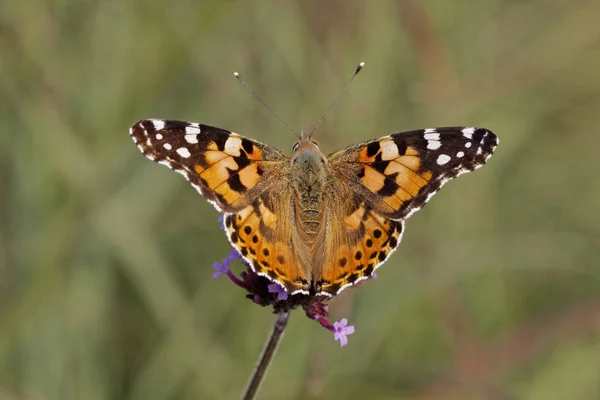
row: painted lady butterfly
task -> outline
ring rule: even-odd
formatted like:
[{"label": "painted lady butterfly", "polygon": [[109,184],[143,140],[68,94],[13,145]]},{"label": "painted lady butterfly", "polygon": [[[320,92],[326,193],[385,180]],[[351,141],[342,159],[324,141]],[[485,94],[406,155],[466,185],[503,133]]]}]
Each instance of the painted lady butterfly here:
[{"label": "painted lady butterfly", "polygon": [[291,157],[273,147],[222,129],[190,122],[152,119],[136,122],[129,131],[133,140],[145,156],[180,173],[211,203],[224,214],[227,236],[255,272],[283,286],[289,294],[336,295],[346,288],[370,277],[399,245],[404,229],[404,221],[427,203],[434,194],[449,180],[484,165],[498,144],[497,136],[487,129],[471,127],[451,127],[409,131],[350,146],[325,156],[310,134],[302,134],[294,145]]}]

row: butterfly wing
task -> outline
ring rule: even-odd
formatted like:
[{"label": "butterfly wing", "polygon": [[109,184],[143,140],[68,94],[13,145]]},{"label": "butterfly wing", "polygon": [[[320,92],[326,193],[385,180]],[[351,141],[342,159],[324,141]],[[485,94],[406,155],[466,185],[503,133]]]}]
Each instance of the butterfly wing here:
[{"label": "butterfly wing", "polygon": [[270,146],[226,130],[190,122],[152,119],[137,122],[130,130],[132,138],[142,153],[151,160],[163,164],[180,173],[210,202],[219,210],[226,214],[226,232],[230,241],[257,273],[279,283],[287,289],[289,293],[307,291],[308,283],[296,260],[293,248],[289,246],[291,238],[289,199],[292,194],[286,180],[289,173],[289,156]]},{"label": "butterfly wing", "polygon": [[289,157],[275,148],[226,130],[190,122],[152,119],[140,121],[132,126],[129,133],[140,150],[148,159],[163,164],[185,176],[192,185],[221,212],[234,212],[243,209],[280,177],[283,167],[289,163]]},{"label": "butterfly wing", "polygon": [[310,284],[301,268],[299,243],[293,240],[294,225],[290,207],[292,194],[288,181],[284,179],[277,182],[271,187],[260,195],[253,203],[236,213],[228,215],[225,220],[226,229],[231,242],[236,246],[247,261],[251,263],[255,272],[280,284],[286,289],[287,293],[292,295],[298,293],[309,294]]},{"label": "butterfly wing", "polygon": [[327,202],[333,205],[332,229],[328,238],[325,260],[320,275],[321,279],[320,290],[324,295],[336,295],[345,288],[369,277],[384,262],[400,243],[404,227],[403,221],[427,203],[434,194],[449,180],[480,167],[489,159],[498,143],[497,136],[487,129],[463,127],[450,127],[412,131],[395,134],[339,150],[329,156],[329,165],[336,182],[344,182],[330,189]]},{"label": "butterfly wing", "polygon": [[329,157],[333,174],[341,179],[348,182],[354,192],[358,193],[374,209],[385,217],[396,220],[404,220],[426,204],[435,193],[448,181],[462,174],[483,166],[493,153],[498,143],[497,135],[487,129],[470,127],[447,127],[442,128],[419,130],[395,134],[357,145],[348,147],[332,154]]},{"label": "butterfly wing", "polygon": [[316,289],[318,294],[330,296],[335,296],[348,287],[370,277],[375,271],[389,256],[396,248],[400,242],[404,227],[403,221],[395,221],[384,216],[371,207],[361,196],[350,189],[345,181],[335,180],[332,187],[327,191],[328,217],[328,228],[325,244],[322,268],[316,272]]}]

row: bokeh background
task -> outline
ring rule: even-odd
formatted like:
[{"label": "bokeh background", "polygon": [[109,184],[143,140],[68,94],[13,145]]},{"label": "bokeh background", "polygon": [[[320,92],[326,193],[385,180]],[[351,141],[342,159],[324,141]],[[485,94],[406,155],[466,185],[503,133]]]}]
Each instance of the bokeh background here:
[{"label": "bokeh background", "polygon": [[0,399],[236,399],[241,395],[275,317],[269,309],[254,305],[224,277],[213,281],[211,265],[225,256],[230,246],[217,223],[218,213],[178,174],[145,159],[129,139],[128,129],[136,120],[152,117],[191,120],[232,130],[289,151],[295,137],[236,81],[231,73],[238,70],[265,100],[299,130],[311,128],[349,78],[359,61],[367,66],[317,132],[325,153],[349,144],[409,129],[453,125],[474,125],[490,128],[500,136],[500,146],[486,167],[449,184],[425,208],[410,219],[402,245],[373,281],[345,292],[331,304],[332,321],[346,316],[357,329],[346,348],[300,311],[295,312],[259,397],[266,399],[600,399],[600,131],[600,3],[592,0],[336,1],[176,1],[172,2],[3,0],[0,5],[0,146]]}]

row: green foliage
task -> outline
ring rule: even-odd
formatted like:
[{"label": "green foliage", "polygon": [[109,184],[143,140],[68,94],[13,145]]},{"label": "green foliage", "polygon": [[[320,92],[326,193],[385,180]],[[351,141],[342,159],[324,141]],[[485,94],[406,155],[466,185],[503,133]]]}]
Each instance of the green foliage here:
[{"label": "green foliage", "polygon": [[310,129],[361,60],[367,66],[316,135],[325,151],[394,132],[435,126],[476,125],[494,130],[501,144],[487,166],[450,184],[409,221],[400,250],[378,271],[379,279],[347,291],[331,305],[334,318],[348,317],[357,330],[342,350],[331,334],[296,312],[261,392],[262,398],[503,399],[600,399],[599,347],[600,289],[599,261],[600,147],[600,46],[599,3],[587,0],[475,1],[219,1],[155,3],[136,1],[77,2],[33,0],[1,2],[0,79],[0,399],[214,399],[239,398],[274,318],[268,309],[256,307],[224,279],[210,280],[212,263],[225,257],[229,245],[216,223],[218,215],[180,176],[143,158],[128,137],[129,126],[141,118],[186,119],[229,129],[289,151],[294,136],[233,78],[238,70],[253,88],[297,129]]}]

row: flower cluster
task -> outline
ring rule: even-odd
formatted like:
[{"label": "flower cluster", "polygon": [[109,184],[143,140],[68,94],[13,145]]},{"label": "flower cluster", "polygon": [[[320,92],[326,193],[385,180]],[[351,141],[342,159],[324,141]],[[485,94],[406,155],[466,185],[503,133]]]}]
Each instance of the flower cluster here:
[{"label": "flower cluster", "polygon": [[[247,291],[246,297],[261,306],[272,306],[275,313],[290,311],[301,306],[308,317],[316,321],[325,328],[334,333],[334,338],[343,348],[348,342],[347,336],[354,333],[354,326],[348,326],[346,317],[332,324],[327,320],[328,312],[327,297],[321,296],[298,294],[290,296],[283,286],[255,273],[250,266],[236,250],[229,250],[228,254],[223,261],[214,263],[212,267],[215,271],[212,276],[214,280],[222,275],[226,275],[233,283]],[[231,262],[240,259],[246,268],[237,277],[231,270]],[[218,222],[223,226],[222,216]]]}]

